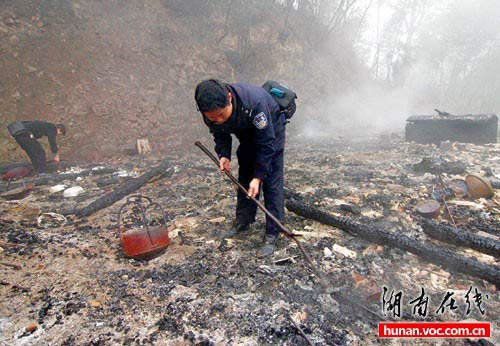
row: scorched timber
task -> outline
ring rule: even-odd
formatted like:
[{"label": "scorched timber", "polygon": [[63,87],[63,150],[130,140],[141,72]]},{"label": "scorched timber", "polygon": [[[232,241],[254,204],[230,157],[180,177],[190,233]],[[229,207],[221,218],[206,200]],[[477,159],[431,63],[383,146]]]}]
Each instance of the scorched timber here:
[{"label": "scorched timber", "polygon": [[140,188],[153,178],[160,175],[165,176],[163,177],[169,176],[173,173],[173,169],[168,167],[171,166],[170,161],[163,161],[160,165],[150,170],[141,176],[137,178],[126,181],[123,185],[112,192],[98,199],[81,209],[73,213],[80,217],[85,217],[95,212],[111,205]]},{"label": "scorched timber", "polygon": [[350,220],[346,218],[334,216],[293,199],[286,202],[286,208],[300,216],[318,221],[338,228],[368,241],[405,250],[421,257],[425,260],[443,267],[452,270],[484,279],[499,286],[500,284],[500,266],[484,264],[474,259],[459,255],[441,247],[430,244],[425,244],[402,234],[398,234],[374,227],[370,227]]},{"label": "scorched timber", "polygon": [[419,222],[422,226],[424,232],[429,236],[435,239],[456,245],[469,247],[473,249],[493,256],[500,259],[500,242],[494,239],[472,234],[465,230],[447,225],[438,224],[437,222],[422,218]]}]

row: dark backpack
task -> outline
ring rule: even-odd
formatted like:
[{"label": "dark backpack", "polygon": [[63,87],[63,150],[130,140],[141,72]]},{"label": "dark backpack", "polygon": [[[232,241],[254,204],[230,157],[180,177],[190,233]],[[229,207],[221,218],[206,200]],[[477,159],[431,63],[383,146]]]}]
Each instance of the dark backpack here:
[{"label": "dark backpack", "polygon": [[296,93],[283,84],[275,81],[270,80],[262,85],[265,90],[269,92],[279,105],[281,110],[285,115],[285,119],[291,119],[294,114],[296,110],[296,106],[295,99],[297,99]]},{"label": "dark backpack", "polygon": [[21,121],[15,121],[11,123],[7,126],[9,133],[13,136],[26,132],[29,132],[25,126]]}]

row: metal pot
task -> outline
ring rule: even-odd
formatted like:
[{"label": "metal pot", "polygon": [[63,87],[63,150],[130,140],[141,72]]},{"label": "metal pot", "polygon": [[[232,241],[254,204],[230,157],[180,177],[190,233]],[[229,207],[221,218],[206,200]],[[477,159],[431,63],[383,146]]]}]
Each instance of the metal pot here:
[{"label": "metal pot", "polygon": [[2,180],[9,180],[17,178],[22,178],[26,176],[30,173],[30,169],[27,167],[23,166],[21,167],[17,167],[10,170],[2,176]]},{"label": "metal pot", "polygon": [[[125,254],[129,257],[140,259],[150,259],[162,253],[165,248],[169,245],[169,240],[168,231],[166,225],[166,218],[162,208],[158,203],[153,202],[149,197],[138,195],[127,198],[126,202],[120,209],[118,215],[118,235]],[[121,219],[123,210],[130,206],[134,206],[141,215],[142,225],[139,227],[134,227],[126,229],[121,227]],[[150,227],[146,214],[148,210],[153,207],[158,208],[161,212],[163,225],[156,227]],[[146,205],[144,201],[148,202]]]},{"label": "metal pot", "polygon": [[448,186],[452,189],[454,193],[457,198],[462,198],[468,195],[468,186],[465,180],[461,179],[454,179],[449,182]]},{"label": "metal pot", "polygon": [[440,212],[441,207],[440,203],[435,200],[425,200],[417,203],[416,208],[417,212],[421,215],[427,218],[437,218]]},{"label": "metal pot", "polygon": [[468,188],[469,192],[469,196],[474,199],[483,198],[490,198],[493,196],[494,192],[490,182],[486,179],[480,176],[474,175],[469,175],[465,178]]}]

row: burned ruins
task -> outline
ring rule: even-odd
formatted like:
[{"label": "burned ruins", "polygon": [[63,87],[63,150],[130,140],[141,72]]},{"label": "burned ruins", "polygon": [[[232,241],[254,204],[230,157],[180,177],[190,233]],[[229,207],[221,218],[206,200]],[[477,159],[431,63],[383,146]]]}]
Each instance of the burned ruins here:
[{"label": "burned ruins", "polygon": [[[59,344],[212,344],[362,344],[373,341],[373,328],[380,319],[393,320],[392,312],[380,309],[383,288],[401,291],[409,298],[417,296],[422,286],[430,297],[432,308],[423,320],[463,320],[464,295],[471,286],[484,294],[484,317],[476,307],[468,317],[492,319],[498,314],[499,254],[500,204],[496,196],[473,198],[453,193],[439,203],[437,215],[428,216],[417,207],[420,201],[433,199],[440,182],[435,174],[440,174],[443,184],[475,174],[493,182],[497,179],[491,173],[499,170],[499,144],[454,144],[446,152],[433,145],[404,142],[401,135],[358,142],[290,143],[287,159],[286,227],[295,234],[313,261],[309,264],[295,242],[285,236],[280,237],[278,252],[268,260],[256,260],[254,253],[262,236],[263,218],[261,213],[249,236],[221,241],[220,235],[233,218],[234,186],[196,146],[181,155],[159,159],[153,155],[87,165],[70,164],[42,179],[26,177],[2,184],[2,301],[11,303],[4,307],[10,317],[2,321],[4,334],[10,338]],[[149,228],[165,227],[170,243],[151,258],[127,257],[118,230],[119,212],[133,194],[146,196],[163,208],[147,214]],[[123,234],[145,226],[142,213],[133,205],[121,215]],[[454,291],[459,309],[436,314],[437,305],[447,291]],[[75,185],[83,188],[77,196],[65,197],[64,192]],[[30,191],[12,199],[7,192],[24,187]],[[411,306],[406,306],[401,319],[413,319]],[[66,189],[53,189],[64,184]]]},{"label": "burned ruins", "polygon": [[[498,29],[500,2],[492,0],[139,0],[15,0],[0,2],[0,345],[102,346],[107,345],[243,346],[300,345],[442,345],[487,346],[500,344],[500,149],[498,123],[500,111],[500,56]],[[383,323],[417,323],[443,323],[478,326],[484,333],[435,338],[396,334],[382,335]],[[238,199],[258,210],[255,224],[250,214],[234,231]],[[265,185],[258,200],[250,193],[258,193],[263,180]],[[218,132],[218,149],[213,146]]]}]

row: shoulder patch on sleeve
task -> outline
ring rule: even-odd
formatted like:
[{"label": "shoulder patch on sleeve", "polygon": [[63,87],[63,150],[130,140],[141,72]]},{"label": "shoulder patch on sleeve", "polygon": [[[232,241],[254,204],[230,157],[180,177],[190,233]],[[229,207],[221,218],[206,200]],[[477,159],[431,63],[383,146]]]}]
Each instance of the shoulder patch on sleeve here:
[{"label": "shoulder patch on sleeve", "polygon": [[266,116],[264,112],[261,112],[257,114],[252,121],[254,125],[257,129],[263,129],[267,127],[268,121]]}]

